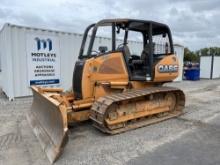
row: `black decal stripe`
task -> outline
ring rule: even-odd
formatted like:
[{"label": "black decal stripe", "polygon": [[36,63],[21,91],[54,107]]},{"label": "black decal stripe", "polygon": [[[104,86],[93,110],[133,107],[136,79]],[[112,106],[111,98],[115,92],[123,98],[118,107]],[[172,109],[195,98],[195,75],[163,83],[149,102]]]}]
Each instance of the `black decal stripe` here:
[{"label": "black decal stripe", "polygon": [[76,62],[73,74],[73,91],[76,98],[77,99],[82,99],[82,79],[83,69],[85,62],[81,60]]}]

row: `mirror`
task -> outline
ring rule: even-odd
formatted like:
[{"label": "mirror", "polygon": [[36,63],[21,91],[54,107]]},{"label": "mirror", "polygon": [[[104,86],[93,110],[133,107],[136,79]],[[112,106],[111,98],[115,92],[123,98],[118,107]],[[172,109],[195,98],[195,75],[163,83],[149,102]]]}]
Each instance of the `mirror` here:
[{"label": "mirror", "polygon": [[100,53],[105,53],[108,49],[108,47],[106,46],[100,46],[99,49]]},{"label": "mirror", "polygon": [[164,39],[166,37],[166,33],[163,33],[162,36]]}]

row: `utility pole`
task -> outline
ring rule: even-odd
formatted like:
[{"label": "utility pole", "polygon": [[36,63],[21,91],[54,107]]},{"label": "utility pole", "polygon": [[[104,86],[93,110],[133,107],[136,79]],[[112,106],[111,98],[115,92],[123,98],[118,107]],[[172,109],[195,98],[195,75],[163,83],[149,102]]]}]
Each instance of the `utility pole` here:
[{"label": "utility pole", "polygon": [[213,69],[214,59],[215,53],[213,51],[212,55],[211,52],[211,48],[209,48],[209,56],[211,54],[211,67],[210,79],[213,79]]}]

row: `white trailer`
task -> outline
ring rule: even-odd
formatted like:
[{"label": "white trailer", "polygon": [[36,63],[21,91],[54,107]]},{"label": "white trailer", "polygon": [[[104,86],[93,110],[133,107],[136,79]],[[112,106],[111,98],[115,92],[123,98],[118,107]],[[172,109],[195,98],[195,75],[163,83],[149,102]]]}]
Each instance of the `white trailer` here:
[{"label": "white trailer", "polygon": [[211,79],[213,79],[220,78],[220,56],[201,56],[200,59],[200,78]]},{"label": "white trailer", "polygon": [[[0,86],[10,100],[14,99],[16,97],[30,96],[32,93],[29,87],[34,84],[52,87],[60,87],[66,90],[71,89],[72,83],[72,76],[75,63],[77,59],[82,39],[82,34],[72,33],[53,30],[36,28],[15,25],[6,23],[0,32],[0,71]],[[134,41],[129,41],[129,48],[130,46],[133,54],[138,54],[143,47],[142,42]],[[32,61],[37,60],[36,56],[50,56],[53,61],[52,65],[45,61],[40,61],[41,65]],[[175,51],[180,60],[181,65],[183,60],[183,47],[175,44]],[[111,39],[103,37],[98,37],[97,41],[105,46],[111,45]],[[175,80],[182,81],[182,64],[180,67],[181,73],[180,77]],[[117,40],[117,42],[122,42],[121,40]]]}]

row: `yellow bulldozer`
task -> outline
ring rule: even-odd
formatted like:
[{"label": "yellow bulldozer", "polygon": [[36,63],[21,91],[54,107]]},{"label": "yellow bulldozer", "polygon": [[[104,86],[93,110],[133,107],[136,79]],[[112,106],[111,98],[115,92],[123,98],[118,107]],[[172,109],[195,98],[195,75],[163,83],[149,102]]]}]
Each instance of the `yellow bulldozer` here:
[{"label": "yellow bulldozer", "polygon": [[[179,75],[179,65],[178,60],[174,52],[172,37],[169,27],[161,23],[150,21],[130,19],[106,19],[98,22],[87,27],[84,33],[78,58],[73,72],[72,91],[65,92],[60,88],[53,88],[34,86],[31,87],[33,92],[33,103],[31,109],[27,114],[27,118],[44,151],[52,164],[61,154],[68,139],[68,125],[88,120],[92,120],[93,126],[107,134],[116,134],[141,127],[181,115],[185,104],[185,96],[182,90],[173,87],[163,86],[163,84],[174,80]],[[111,47],[101,46],[97,47],[99,42],[97,41],[98,31],[105,32],[108,27],[111,43]],[[136,52],[131,52],[129,45],[131,39],[138,39],[142,45]]]}]

